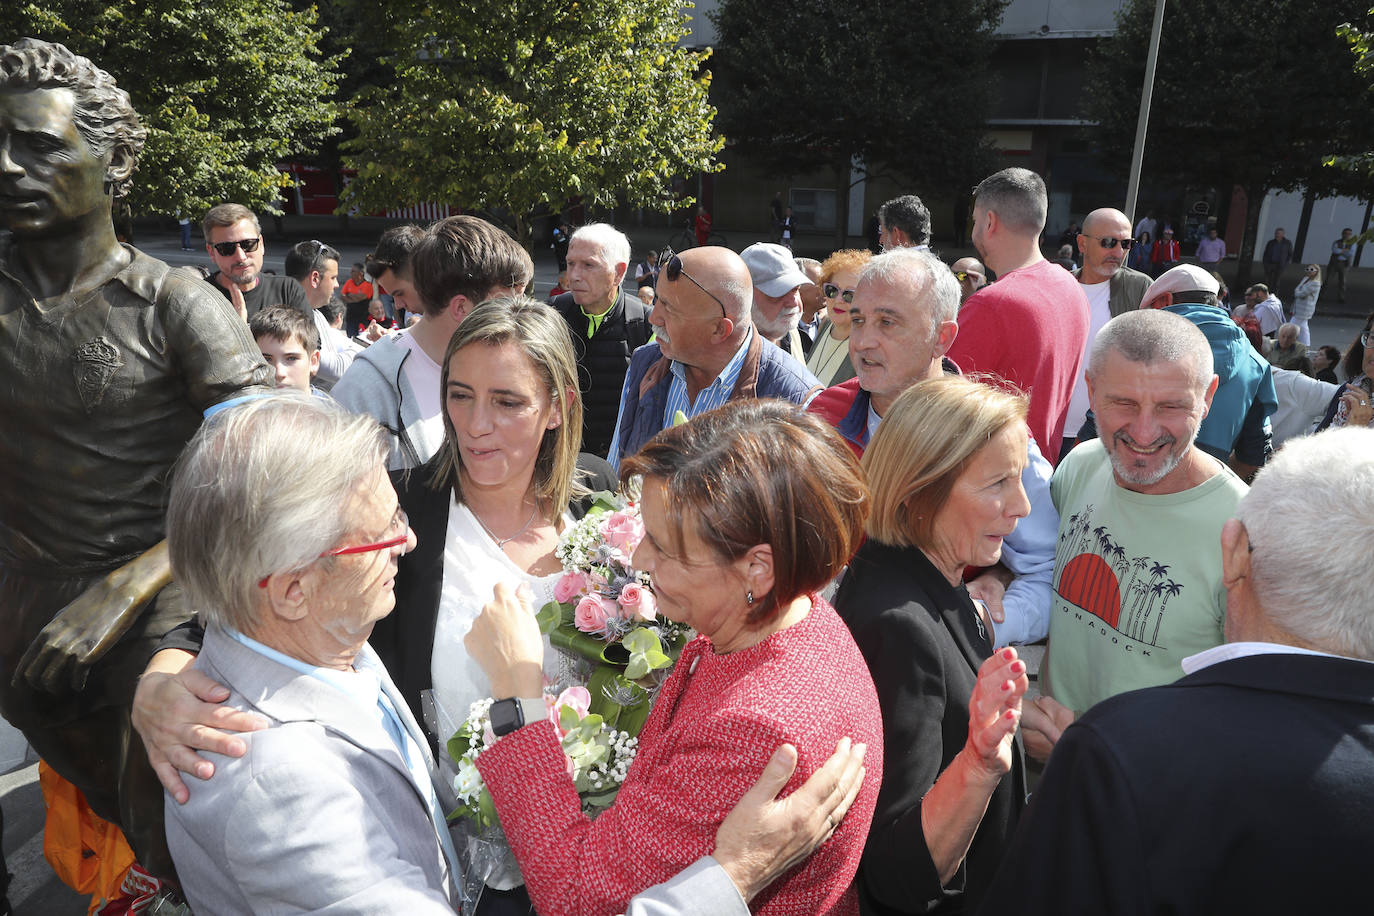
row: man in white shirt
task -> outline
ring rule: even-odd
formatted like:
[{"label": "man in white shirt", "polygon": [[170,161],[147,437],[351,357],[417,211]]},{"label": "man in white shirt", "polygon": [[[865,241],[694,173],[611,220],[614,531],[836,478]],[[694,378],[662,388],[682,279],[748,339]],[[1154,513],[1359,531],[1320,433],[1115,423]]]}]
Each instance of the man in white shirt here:
[{"label": "man in white shirt", "polygon": [[[1084,351],[1083,364],[1087,364],[1087,349],[1098,332],[1112,317],[1140,307],[1142,295],[1150,284],[1150,276],[1125,266],[1130,247],[1135,244],[1129,234],[1129,221],[1123,212],[1110,208],[1101,208],[1088,213],[1077,241],[1083,258],[1083,266],[1073,272],[1081,285],[1089,306],[1089,332]],[[1072,448],[1089,409],[1086,382],[1081,375],[1076,381],[1065,420],[1060,456]]]}]

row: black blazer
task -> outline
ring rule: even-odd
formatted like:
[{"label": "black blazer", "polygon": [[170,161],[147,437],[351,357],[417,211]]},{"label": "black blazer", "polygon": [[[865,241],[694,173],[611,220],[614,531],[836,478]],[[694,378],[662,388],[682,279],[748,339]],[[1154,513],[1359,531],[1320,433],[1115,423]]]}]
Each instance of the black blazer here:
[{"label": "black blazer", "polygon": [[988,898],[987,913],[1270,914],[1369,912],[1369,855],[1374,846],[1374,664],[1354,659],[1294,654],[1266,654],[1220,661],[1168,685],[1129,692],[1102,701],[1079,718],[1059,740]]},{"label": "black blazer", "polygon": [[[438,491],[430,486],[439,454],[418,468],[391,472],[401,508],[405,511],[418,541],[415,550],[400,558],[394,588],[396,604],[392,613],[376,623],[369,641],[419,721],[423,722],[419,693],[432,687],[431,668],[434,636],[442,582],[444,552],[452,490],[451,485]],[[583,484],[593,491],[617,489],[615,470],[603,459],[585,452],[577,458]],[[572,500],[567,509],[574,518],[582,518],[590,506],[587,500]]]},{"label": "black blazer", "polygon": [[883,779],[858,878],[860,912],[868,914],[972,912],[989,884],[1025,800],[1025,772],[1018,738],[1011,771],[994,792],[962,866],[943,889],[926,845],[921,823],[922,798],[967,742],[968,705],[981,663],[993,654],[966,589],[951,586],[920,549],[892,547],[870,539],[859,549],[832,603],[849,627],[869,667],[878,694],[884,728]]}]

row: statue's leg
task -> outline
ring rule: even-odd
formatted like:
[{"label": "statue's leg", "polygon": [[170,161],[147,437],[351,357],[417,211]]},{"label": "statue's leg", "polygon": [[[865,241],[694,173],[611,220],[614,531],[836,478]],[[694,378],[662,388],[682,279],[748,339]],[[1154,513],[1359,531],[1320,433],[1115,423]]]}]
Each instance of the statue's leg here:
[{"label": "statue's leg", "polygon": [[[162,634],[186,618],[179,588],[173,585],[162,591],[109,653],[92,667],[85,689],[76,694],[54,695],[10,682],[27,640],[0,640],[0,713],[22,731],[40,757],[82,792],[97,815],[121,827],[140,864],[153,875],[175,880],[175,872],[166,847],[162,815],[163,793],[146,758],[143,745],[129,723],[129,708],[136,683]],[[84,583],[40,581],[27,578],[14,590],[15,576],[0,576],[0,607],[18,611],[22,622],[15,630],[38,632],[55,611],[42,611],[43,606],[61,608],[84,588]],[[44,618],[36,627],[28,617],[35,614]]]}]

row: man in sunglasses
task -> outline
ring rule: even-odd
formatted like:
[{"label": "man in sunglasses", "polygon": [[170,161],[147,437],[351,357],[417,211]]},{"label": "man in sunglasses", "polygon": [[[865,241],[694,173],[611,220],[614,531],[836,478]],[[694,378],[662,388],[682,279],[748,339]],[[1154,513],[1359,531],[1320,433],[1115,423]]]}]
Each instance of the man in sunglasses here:
[{"label": "man in sunglasses", "polygon": [[[1135,243],[1131,237],[1129,220],[1123,212],[1110,208],[1100,208],[1089,213],[1077,238],[1084,265],[1073,272],[1087,300],[1089,308],[1089,333],[1082,361],[1087,361],[1087,348],[1100,329],[1113,317],[1140,307],[1142,296],[1152,280],[1148,275],[1125,266],[1128,254]],[[1089,409],[1086,381],[1081,375],[1076,380],[1064,424],[1062,445],[1057,443],[1052,447],[1060,449],[1060,457],[1074,446]]]},{"label": "man in sunglasses", "polygon": [[980,289],[987,285],[987,280],[985,266],[975,257],[965,257],[957,260],[951,265],[951,269],[959,283],[961,292],[960,299],[961,306],[971,296]]},{"label": "man in sunglasses", "polygon": [[755,330],[751,318],[752,286],[748,269],[739,255],[723,246],[704,246],[679,254],[664,255],[650,319],[657,338],[635,351],[626,374],[615,432],[607,458],[616,467],[625,455],[634,454],[659,431],[738,398],[775,397],[807,405],[821,387],[812,374]]},{"label": "man in sunglasses", "polygon": [[207,252],[217,269],[207,279],[246,319],[264,308],[275,305],[285,305],[296,308],[306,317],[313,321],[313,311],[301,285],[286,276],[264,275],[262,271],[265,253],[260,225],[255,214],[246,207],[235,203],[224,203],[211,208],[202,220]]},{"label": "man in sunglasses", "polygon": [[114,200],[127,193],[146,134],[127,96],[107,73],[60,45],[27,39],[0,48],[0,223],[11,234],[0,246],[0,456],[5,470],[0,487],[0,709],[56,772],[80,788],[97,815],[121,826],[143,866],[165,875],[170,868],[163,839],[161,791],[129,737],[127,709],[138,676],[162,634],[192,614],[178,587],[172,586],[163,536],[167,479],[177,457],[208,411],[270,385],[270,374],[243,321],[198,278],[117,242],[111,219]]}]

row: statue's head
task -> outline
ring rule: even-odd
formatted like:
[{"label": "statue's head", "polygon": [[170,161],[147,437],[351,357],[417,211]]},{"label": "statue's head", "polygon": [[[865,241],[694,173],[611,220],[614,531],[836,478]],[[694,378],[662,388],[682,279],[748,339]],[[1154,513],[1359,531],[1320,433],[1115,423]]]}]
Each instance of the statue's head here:
[{"label": "statue's head", "polygon": [[76,130],[95,158],[104,161],[103,185],[115,197],[123,196],[130,188],[137,157],[147,136],[127,93],[116,86],[114,78],[86,58],[76,55],[61,44],[26,38],[9,45],[0,45],[0,94],[23,93],[39,90],[64,90],[71,93],[71,118]]}]

